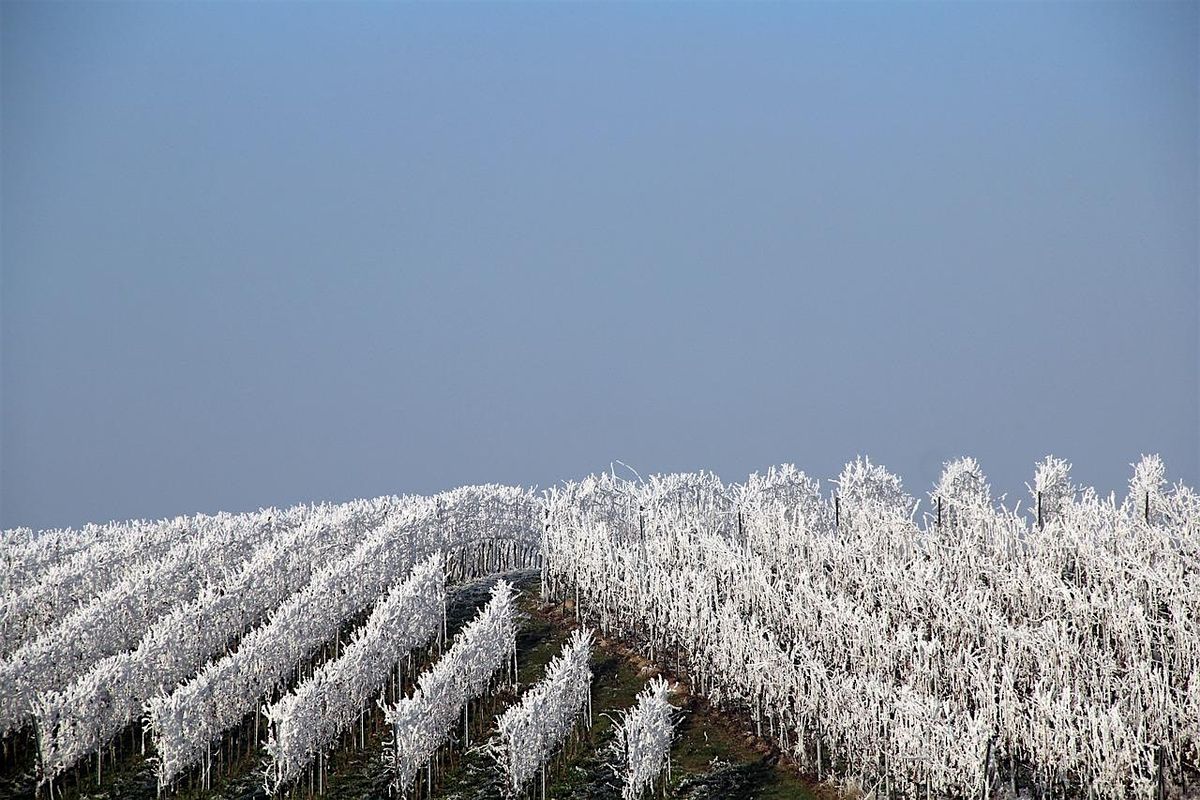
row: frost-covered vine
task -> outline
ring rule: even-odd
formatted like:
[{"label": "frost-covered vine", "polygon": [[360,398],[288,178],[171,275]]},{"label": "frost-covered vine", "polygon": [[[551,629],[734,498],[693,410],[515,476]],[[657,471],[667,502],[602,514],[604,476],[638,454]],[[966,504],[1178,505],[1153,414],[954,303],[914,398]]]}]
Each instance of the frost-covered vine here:
[{"label": "frost-covered vine", "polygon": [[590,664],[593,635],[589,630],[576,630],[557,656],[547,666],[544,677],[521,697],[520,701],[505,711],[498,721],[496,734],[487,747],[503,777],[506,792],[510,797],[519,795],[560,746],[584,714],[591,723],[591,687],[592,675]]},{"label": "frost-covered vine", "polygon": [[670,780],[670,752],[679,711],[667,700],[670,689],[666,680],[659,676],[652,679],[638,695],[634,707],[623,711],[616,726],[613,747],[617,763],[617,777],[621,780],[623,800],[637,800],[645,795],[662,775]]},{"label": "frost-covered vine", "polygon": [[[62,566],[79,554],[99,544],[108,544],[134,526],[146,526],[150,524],[122,522],[105,525],[89,524],[79,529],[66,528],[37,531],[26,527],[0,531],[0,598],[5,598],[0,607],[5,609],[9,595],[15,596],[56,573],[60,575]],[[0,622],[0,654],[11,652],[11,632]],[[0,620],[6,615],[0,610]]]},{"label": "frost-covered vine", "polygon": [[12,564],[6,580],[12,587],[0,598],[0,654],[11,654],[89,602],[106,589],[162,559],[172,548],[229,519],[248,520],[250,515],[222,515],[214,516],[179,517],[155,522],[135,521],[85,526],[81,531],[57,531],[41,534],[17,547],[4,559]]},{"label": "frost-covered vine", "polygon": [[336,561],[278,607],[266,623],[243,636],[235,653],[216,661],[168,695],[156,696],[149,701],[149,720],[158,757],[159,786],[166,787],[185,770],[207,758],[210,746],[224,731],[235,726],[271,691],[285,687],[303,664],[324,644],[337,640],[343,625],[370,607],[388,589],[403,578],[418,561],[439,550],[446,554],[448,579],[537,565],[537,505],[531,493],[506,486],[465,487],[404,506],[348,555]]},{"label": "frost-covered vine", "polygon": [[302,524],[280,530],[226,581],[209,585],[194,599],[176,606],[172,612],[154,624],[135,648],[107,657],[86,674],[62,689],[40,694],[35,708],[42,773],[53,778],[116,736],[123,728],[138,717],[147,699],[170,690],[199,671],[208,659],[221,654],[245,630],[265,620],[268,613],[309,582],[325,559],[351,551],[366,535],[413,498],[386,497],[311,508]]},{"label": "frost-covered vine", "polygon": [[1185,486],[1168,487],[1154,457],[1136,465],[1128,496],[1122,502],[1073,485],[1069,463],[1051,457],[1038,465],[1027,515],[996,506],[977,462],[949,463],[923,522],[896,476],[861,458],[839,475],[835,497],[822,497],[814,480],[785,467],[733,487],[707,474],[664,476],[637,484],[602,475],[549,491],[542,585],[551,600],[573,600],[577,614],[609,633],[639,641],[649,656],[685,671],[696,688],[715,702],[747,710],[762,734],[772,737],[815,773],[857,778],[866,788],[892,795],[968,796],[1004,786],[1116,798],[1182,784],[1184,769],[1196,770],[1200,719],[1194,712],[1200,673],[1200,536],[1197,495]]},{"label": "frost-covered vine", "polygon": [[269,721],[269,738],[265,748],[269,757],[264,784],[268,794],[300,776],[318,754],[327,750],[341,733],[361,717],[370,698],[384,685],[400,660],[413,649],[431,642],[441,632],[445,611],[445,582],[442,558],[440,552],[418,565],[407,580],[393,588],[375,607],[366,623],[357,631],[341,657],[324,664],[310,677],[264,712]]},{"label": "frost-covered vine", "polygon": [[198,535],[185,538],[157,559],[100,592],[98,596],[16,651],[0,665],[0,734],[18,728],[33,718],[37,693],[64,687],[85,674],[103,658],[136,646],[152,625],[180,604],[193,600],[209,583],[222,582],[280,529],[292,526],[300,515],[281,515],[270,509],[247,516],[221,515],[205,520]]},{"label": "frost-covered vine", "polygon": [[502,579],[493,587],[489,601],[456,637],[450,649],[427,671],[420,676],[413,694],[384,709],[386,722],[392,729],[392,740],[384,754],[384,762],[393,773],[395,786],[403,791],[408,789],[448,736],[468,701],[481,696],[488,690],[497,671],[507,667],[509,680],[515,679],[517,612],[513,587]]}]

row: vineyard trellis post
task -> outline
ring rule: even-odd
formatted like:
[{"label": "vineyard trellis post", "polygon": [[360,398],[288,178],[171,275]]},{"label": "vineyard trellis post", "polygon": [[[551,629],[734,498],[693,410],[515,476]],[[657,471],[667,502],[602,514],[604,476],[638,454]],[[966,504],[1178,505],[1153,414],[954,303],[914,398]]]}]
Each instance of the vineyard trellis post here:
[{"label": "vineyard trellis post", "polygon": [[983,800],[990,800],[992,748],[993,748],[994,736],[988,739],[983,766],[983,779],[982,796]]},{"label": "vineyard trellis post", "polygon": [[1164,767],[1164,749],[1162,744],[1157,747],[1156,756],[1157,775],[1156,796],[1156,800],[1165,800]]}]

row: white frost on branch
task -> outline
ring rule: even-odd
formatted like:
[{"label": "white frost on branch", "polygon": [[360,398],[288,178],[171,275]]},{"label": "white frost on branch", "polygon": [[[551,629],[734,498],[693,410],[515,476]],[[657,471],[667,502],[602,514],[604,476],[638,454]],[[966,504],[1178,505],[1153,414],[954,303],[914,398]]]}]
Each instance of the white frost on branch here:
[{"label": "white frost on branch", "polygon": [[490,685],[496,672],[507,665],[510,679],[515,680],[516,634],[518,619],[514,588],[502,579],[492,588],[490,601],[456,637],[451,647],[431,669],[422,674],[412,695],[384,708],[386,722],[392,728],[393,740],[384,752],[384,763],[393,772],[395,786],[403,792],[415,782],[419,770],[429,761],[449,735],[467,702],[484,694]]},{"label": "white frost on branch", "polygon": [[1182,769],[1195,770],[1200,732],[1200,541],[1196,494],[1182,485],[1167,493],[1153,463],[1138,471],[1139,486],[1159,487],[1165,512],[1146,526],[1140,510],[1074,487],[1067,462],[1050,457],[1037,466],[1033,490],[1042,493],[1044,524],[988,503],[976,463],[956,462],[942,485],[952,504],[973,509],[963,524],[937,526],[917,521],[897,479],[863,459],[848,465],[839,481],[841,523],[834,532],[822,524],[828,513],[790,513],[787,504],[812,495],[800,472],[776,470],[798,484],[753,493],[700,475],[651,476],[644,485],[600,475],[548,492],[542,589],[551,601],[572,600],[577,615],[609,634],[634,640],[651,659],[684,669],[695,690],[716,704],[746,711],[758,729],[822,778],[837,774],[884,795],[976,796],[1014,780],[1025,789],[1074,792],[1114,800],[1162,783],[1166,792],[1177,791]]},{"label": "white frost on branch", "polygon": [[394,587],[375,607],[366,623],[357,631],[341,656],[323,665],[310,677],[264,712],[269,722],[269,738],[266,749],[270,762],[267,766],[264,784],[267,794],[273,794],[282,786],[297,779],[317,755],[328,750],[342,733],[361,716],[369,699],[385,685],[399,661],[415,648],[428,644],[439,634],[445,615],[445,581],[442,558],[439,552],[418,565],[406,581]]},{"label": "white frost on branch", "polygon": [[630,709],[623,711],[616,728],[613,746],[618,764],[617,777],[622,781],[622,800],[637,800],[645,795],[663,775],[670,781],[670,751],[678,718],[678,709],[669,703],[668,696],[670,689],[665,679],[658,675],[650,681],[636,699],[636,704]]},{"label": "white frost on branch", "polygon": [[558,749],[574,727],[582,713],[591,718],[591,675],[590,662],[593,637],[591,630],[576,630],[557,656],[547,666],[543,679],[527,691],[518,703],[508,709],[499,719],[495,736],[487,747],[503,777],[506,794],[517,797]]}]

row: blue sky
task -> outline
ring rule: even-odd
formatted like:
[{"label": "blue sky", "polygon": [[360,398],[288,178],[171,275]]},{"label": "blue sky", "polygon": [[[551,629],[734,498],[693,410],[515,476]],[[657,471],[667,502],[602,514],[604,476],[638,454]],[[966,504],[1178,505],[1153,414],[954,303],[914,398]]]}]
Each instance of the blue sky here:
[{"label": "blue sky", "polygon": [[44,526],[443,488],[481,480],[543,485],[626,461],[644,472],[708,468],[731,480],[786,460],[823,479],[861,452],[901,473],[910,492],[926,493],[945,458],[978,456],[998,492],[1023,493],[1035,460],[1051,452],[1074,461],[1079,480],[1118,490],[1141,452],[1161,452],[1172,478],[1200,483],[1200,330],[1198,165],[1198,3],[409,5],[393,4],[5,4],[0,9],[0,391],[0,524]]}]

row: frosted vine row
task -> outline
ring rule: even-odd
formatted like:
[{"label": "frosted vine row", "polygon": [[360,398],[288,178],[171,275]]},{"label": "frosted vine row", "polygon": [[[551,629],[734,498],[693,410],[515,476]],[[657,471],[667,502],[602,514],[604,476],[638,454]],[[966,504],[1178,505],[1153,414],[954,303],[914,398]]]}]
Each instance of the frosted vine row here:
[{"label": "frosted vine row", "polygon": [[273,511],[261,511],[247,517],[224,514],[202,524],[199,534],[179,542],[158,559],[116,583],[0,663],[0,733],[8,733],[33,719],[37,693],[67,686],[107,656],[135,647],[152,625],[178,605],[194,599],[207,584],[222,581],[252,555],[258,546],[281,529],[292,526],[299,515],[281,515]]},{"label": "frosted vine row", "polygon": [[401,792],[410,789],[419,773],[447,738],[468,701],[485,694],[497,670],[507,667],[509,680],[515,680],[517,613],[513,586],[502,579],[493,587],[489,601],[455,638],[450,648],[429,670],[422,674],[412,695],[384,708],[385,719],[392,732],[392,739],[384,752],[384,763],[394,775],[394,784]]},{"label": "frosted vine row", "polygon": [[299,777],[319,753],[325,752],[342,732],[360,718],[369,699],[385,685],[399,661],[413,649],[429,643],[441,632],[445,611],[445,577],[440,552],[418,565],[407,580],[393,588],[375,607],[366,623],[357,632],[340,657],[324,664],[294,690],[265,710],[269,723],[269,739],[265,747],[270,761],[266,769],[264,786],[269,795]]},{"label": "frosted vine row", "polygon": [[344,558],[339,559],[276,609],[267,623],[243,636],[236,652],[212,664],[170,694],[149,700],[149,722],[157,757],[159,787],[166,787],[187,768],[206,759],[211,744],[226,730],[233,727],[270,692],[284,687],[292,674],[323,644],[335,640],[343,624],[371,606],[387,589],[402,579],[416,562],[434,552],[445,552],[454,576],[471,575],[474,570],[498,571],[537,564],[537,507],[531,493],[507,486],[463,487],[404,507]]},{"label": "frosted vine row", "polygon": [[1200,734],[1200,502],[1189,487],[1167,487],[1161,461],[1151,456],[1136,464],[1127,496],[1122,501],[1073,486],[1067,463],[1049,458],[1038,466],[1025,513],[995,505],[979,465],[970,459],[949,463],[923,519],[895,476],[863,459],[848,465],[837,481],[836,498],[821,496],[818,484],[792,468],[781,468],[736,487],[707,474],[666,476],[637,485],[604,475],[549,492],[543,587],[551,599],[575,598],[579,616],[642,643],[650,656],[679,665],[710,700],[746,709],[759,728],[819,775],[840,775],[887,794],[962,796],[1009,784],[1022,790],[1083,792],[1104,799],[1180,785],[1185,764],[1196,769]]},{"label": "frosted vine row", "polygon": [[[199,516],[151,522],[135,521],[87,526],[79,532],[54,532],[32,540],[14,555],[13,589],[0,598],[0,654],[10,655],[89,602],[107,588],[140,570],[144,570],[166,555],[172,548],[235,515]],[[26,569],[41,569],[44,563],[45,571],[32,576]],[[249,515],[236,515],[242,521]]]},{"label": "frosted vine row", "polygon": [[324,560],[347,552],[413,498],[388,497],[314,507],[299,526],[281,529],[226,581],[209,585],[194,599],[179,605],[152,626],[135,648],[106,657],[87,673],[61,689],[40,694],[35,709],[42,774],[53,778],[106,744],[140,715],[146,701],[196,674],[210,658],[220,655],[247,629],[264,621],[270,611],[309,582]]},{"label": "frosted vine row", "polygon": [[622,711],[616,726],[613,748],[617,763],[616,772],[621,783],[623,800],[637,800],[646,794],[660,777],[670,778],[670,752],[679,711],[668,701],[669,687],[665,679],[659,676],[652,679],[638,695],[632,708]]},{"label": "frosted vine row", "polygon": [[593,638],[592,631],[576,629],[556,657],[548,664],[543,678],[523,694],[519,702],[507,709],[498,720],[496,733],[487,748],[503,778],[506,794],[517,797],[524,790],[562,744],[583,714],[591,722],[591,689],[592,673],[590,667]]}]

